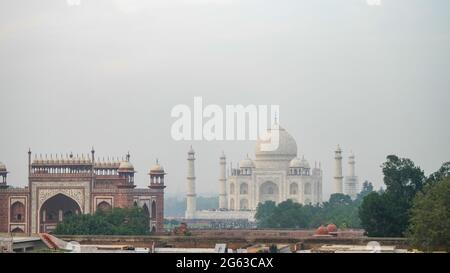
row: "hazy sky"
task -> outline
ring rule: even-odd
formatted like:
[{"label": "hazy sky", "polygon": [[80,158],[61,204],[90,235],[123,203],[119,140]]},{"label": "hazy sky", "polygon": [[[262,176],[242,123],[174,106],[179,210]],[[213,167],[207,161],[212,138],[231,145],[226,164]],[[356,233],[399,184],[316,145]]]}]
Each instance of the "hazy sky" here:
[{"label": "hazy sky", "polygon": [[217,142],[171,140],[170,129],[175,119],[170,116],[171,108],[180,103],[192,106],[194,96],[203,96],[204,104],[280,104],[280,122],[297,140],[299,155],[304,155],[313,166],[315,160],[322,161],[324,197],[332,191],[333,153],[338,142],[344,150],[344,174],[347,173],[347,158],[351,149],[356,153],[356,170],[361,182],[367,178],[378,187],[382,186],[381,164],[389,153],[410,158],[429,174],[450,158],[450,0],[382,0],[379,6],[368,5],[367,0],[147,0],[143,1],[121,0],[81,0],[79,5],[71,5],[78,0],[0,0],[0,161],[6,163],[10,173],[8,183],[17,187],[27,184],[27,151],[29,146],[34,153],[88,153],[94,144],[98,156],[121,156],[130,150],[132,162],[137,170],[137,184],[142,187],[148,184],[147,171],[158,157],[168,173],[166,182],[168,194],[184,194],[187,151],[191,143],[197,153],[197,193],[218,193],[219,156],[222,149],[234,164],[248,153],[253,157],[254,145],[251,141]]}]

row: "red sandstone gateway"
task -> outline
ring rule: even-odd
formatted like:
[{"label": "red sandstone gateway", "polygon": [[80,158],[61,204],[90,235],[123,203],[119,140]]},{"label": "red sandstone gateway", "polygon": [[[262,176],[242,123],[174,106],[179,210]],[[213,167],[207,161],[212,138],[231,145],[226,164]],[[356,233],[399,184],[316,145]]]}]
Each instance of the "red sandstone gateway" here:
[{"label": "red sandstone gateway", "polygon": [[93,213],[97,210],[107,210],[113,207],[125,207],[140,206],[150,215],[150,229],[153,233],[163,231],[164,199],[164,178],[166,174],[163,167],[158,162],[149,169],[150,182],[148,188],[137,189],[134,183],[134,168],[130,161],[129,153],[123,160],[113,159],[95,159],[95,152],[93,148],[90,155],[65,155],[35,156],[33,161],[31,151],[28,152],[29,159],[28,166],[29,179],[27,188],[13,188],[7,185],[6,180],[8,172],[5,165],[0,163],[0,225],[0,232],[29,233],[39,233],[52,231],[60,221],[70,214]]}]

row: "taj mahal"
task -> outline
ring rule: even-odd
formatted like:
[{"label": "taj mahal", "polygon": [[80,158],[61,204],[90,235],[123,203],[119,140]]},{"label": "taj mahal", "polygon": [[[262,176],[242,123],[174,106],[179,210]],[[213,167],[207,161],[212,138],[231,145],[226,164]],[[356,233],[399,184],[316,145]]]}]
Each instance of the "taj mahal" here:
[{"label": "taj mahal", "polygon": [[[185,219],[246,219],[253,221],[258,204],[268,201],[272,201],[278,204],[289,199],[302,204],[317,204],[322,203],[322,168],[320,163],[315,162],[313,167],[304,156],[299,157],[297,144],[295,140],[287,130],[275,123],[256,143],[254,160],[247,155],[234,169],[231,165],[227,168],[226,156],[223,152],[219,159],[219,209],[206,211],[196,209],[195,176],[195,152],[192,147],[188,152],[188,170],[187,179],[186,208]],[[346,177],[345,183],[342,174],[342,161],[341,150],[339,146],[335,152],[335,165],[334,188],[336,192],[348,194],[355,199],[358,190],[357,181],[354,170],[354,155],[349,156],[350,175]],[[276,132],[279,140],[278,148],[272,151],[266,151],[260,147],[266,141],[270,141]]]}]

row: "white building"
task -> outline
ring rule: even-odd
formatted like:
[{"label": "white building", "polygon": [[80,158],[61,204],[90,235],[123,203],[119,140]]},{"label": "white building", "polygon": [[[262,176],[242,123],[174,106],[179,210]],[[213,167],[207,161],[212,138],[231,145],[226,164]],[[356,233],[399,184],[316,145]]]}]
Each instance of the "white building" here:
[{"label": "white building", "polygon": [[[277,204],[289,199],[304,204],[314,204],[322,202],[322,172],[320,164],[311,168],[309,163],[303,156],[300,160],[297,156],[298,149],[295,139],[283,128],[275,124],[262,139],[257,141],[255,151],[255,159],[248,157],[240,161],[237,168],[230,168],[228,178],[226,178],[226,159],[223,153],[220,158],[219,195],[219,211],[195,211],[195,177],[194,152],[191,148],[188,154],[188,174],[187,181],[188,185],[186,219],[246,219],[253,220],[255,211],[259,203],[267,201],[273,201]],[[270,141],[278,132],[279,142],[278,148],[272,151],[265,151],[261,148],[264,143]]]},{"label": "white building", "polygon": [[261,139],[272,139],[273,133],[279,133],[279,144],[277,149],[273,151],[263,151],[261,148],[263,141],[257,141],[255,151],[255,160],[248,157],[240,161],[237,168],[231,168],[230,175],[227,180],[227,185],[228,209],[234,211],[256,210],[258,204],[267,201],[272,201],[279,203],[290,199],[296,202],[304,204],[314,204],[322,202],[322,172],[321,167],[316,165],[312,168],[307,160],[302,156],[301,159],[297,157],[297,145],[295,139],[283,128],[279,126],[274,126],[274,128],[268,130],[267,135]]},{"label": "white building", "polygon": [[350,154],[348,163],[349,165],[349,175],[345,177],[344,190],[344,194],[348,195],[354,200],[357,196],[360,191],[359,186],[358,178],[355,174],[355,157],[353,153]]}]

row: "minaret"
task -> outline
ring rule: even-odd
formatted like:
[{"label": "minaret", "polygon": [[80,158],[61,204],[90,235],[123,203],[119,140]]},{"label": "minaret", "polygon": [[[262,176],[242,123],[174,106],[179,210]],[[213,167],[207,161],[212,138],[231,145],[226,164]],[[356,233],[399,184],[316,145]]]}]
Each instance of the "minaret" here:
[{"label": "minaret", "polygon": [[196,205],[195,180],[195,153],[191,145],[189,152],[188,153],[188,167],[187,182],[186,207],[185,218],[188,219],[195,219]]},{"label": "minaret", "polygon": [[334,178],[335,184],[335,192],[333,193],[343,193],[343,184],[342,165],[342,151],[339,145],[338,144],[337,149],[335,152],[335,174]]},{"label": "minaret", "polygon": [[220,172],[219,185],[220,189],[219,194],[219,209],[227,209],[227,203],[226,184],[226,157],[224,153],[222,151],[222,154],[220,158]]},{"label": "minaret", "polygon": [[356,199],[357,196],[359,191],[358,179],[355,173],[355,156],[352,151],[352,153],[349,157],[348,165],[349,163],[349,175],[346,177],[345,182],[344,193],[348,195],[353,199]]},{"label": "minaret", "polygon": [[349,168],[349,176],[354,177],[355,175],[355,157],[353,153],[353,151],[349,157],[349,162],[348,160]]}]

